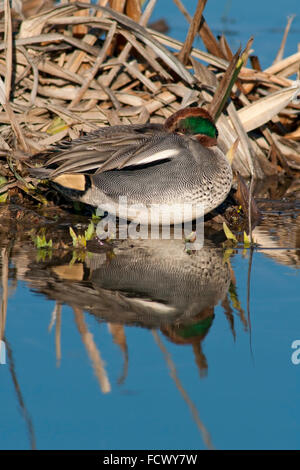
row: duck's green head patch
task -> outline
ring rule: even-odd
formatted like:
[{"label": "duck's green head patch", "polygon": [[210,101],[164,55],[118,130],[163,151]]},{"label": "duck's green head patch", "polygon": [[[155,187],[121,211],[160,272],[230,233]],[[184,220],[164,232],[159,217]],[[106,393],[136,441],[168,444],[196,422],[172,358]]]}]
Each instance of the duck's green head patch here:
[{"label": "duck's green head patch", "polygon": [[189,107],[180,110],[175,113],[169,117],[166,121],[164,125],[166,131],[171,132],[179,133],[189,135],[199,136],[200,135],[208,137],[210,139],[216,139],[218,135],[217,129],[210,115],[206,110],[202,108]]},{"label": "duck's green head patch", "polygon": [[214,124],[208,119],[200,116],[189,116],[185,118],[178,121],[177,128],[185,133],[190,134],[202,134],[212,138],[217,138],[218,133],[216,128]]}]

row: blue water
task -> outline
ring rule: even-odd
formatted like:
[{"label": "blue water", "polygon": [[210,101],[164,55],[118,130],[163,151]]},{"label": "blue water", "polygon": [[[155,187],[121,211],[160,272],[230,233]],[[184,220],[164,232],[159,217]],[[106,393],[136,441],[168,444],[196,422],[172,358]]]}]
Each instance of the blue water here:
[{"label": "blue water", "polygon": [[[192,413],[170,374],[165,357],[156,342],[151,330],[125,325],[125,331],[129,357],[129,370],[124,385],[117,384],[123,361],[120,349],[114,344],[106,323],[99,323],[89,314],[85,313],[85,320],[103,359],[112,390],[108,395],[102,393],[77,329],[71,308],[64,305],[62,315],[62,357],[60,367],[56,364],[54,332],[47,331],[54,302],[35,294],[21,281],[8,303],[6,330],[6,339],[12,349],[16,374],[27,411],[32,420],[37,449],[204,449],[206,445]],[[281,265],[259,253],[254,253],[251,278],[250,316],[251,322],[251,346],[249,330],[245,330],[236,310],[234,312],[235,340],[220,304],[215,309],[215,318],[202,346],[208,365],[207,377],[200,378],[191,346],[174,344],[158,331],[159,336],[170,357],[181,385],[196,408],[199,419],[210,435],[211,445],[219,449],[299,449],[299,389],[300,365],[294,365],[291,360],[292,350],[291,343],[300,337],[299,292],[299,270]],[[20,410],[8,365],[1,365],[1,438],[0,449],[25,449],[30,447],[29,427]],[[248,259],[238,253],[231,261],[237,281],[237,292],[242,308],[246,311]]]},{"label": "blue water", "polygon": [[[258,55],[263,68],[270,66],[275,58],[281,42],[288,15],[296,14],[287,39],[284,57],[297,52],[297,45],[299,41],[300,25],[300,5],[298,0],[288,0],[281,2],[268,0],[264,1],[255,0],[250,2],[235,0],[208,0],[204,12],[205,19],[215,35],[224,33],[233,51],[237,50],[240,45],[245,46],[250,36],[254,36],[253,54]],[[153,19],[165,18],[171,29],[169,33],[183,42],[186,36],[187,22],[172,0],[158,1],[153,15]],[[196,8],[197,0],[182,1],[188,11],[192,16]],[[195,40],[194,47],[204,48],[200,38]]]}]

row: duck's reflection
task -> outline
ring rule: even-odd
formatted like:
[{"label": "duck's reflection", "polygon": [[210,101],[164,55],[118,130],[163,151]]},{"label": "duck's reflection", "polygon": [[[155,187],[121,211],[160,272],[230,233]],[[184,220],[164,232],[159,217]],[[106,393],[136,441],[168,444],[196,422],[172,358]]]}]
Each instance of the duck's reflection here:
[{"label": "duck's reflection", "polygon": [[127,240],[115,244],[113,250],[104,250],[74,257],[74,253],[66,253],[60,256],[53,253],[51,260],[38,261],[30,256],[30,251],[16,250],[13,258],[17,277],[25,280],[34,291],[44,294],[48,298],[57,301],[50,326],[55,325],[56,349],[58,362],[61,355],[60,341],[61,305],[66,303],[72,307],[74,314],[74,319],[83,343],[90,358],[102,392],[107,394],[112,388],[99,350],[87,326],[83,312],[87,311],[101,321],[107,322],[114,341],[121,349],[124,359],[123,369],[118,383],[126,381],[128,366],[128,350],[124,325],[145,327],[152,330],[154,339],[162,353],[177,388],[186,403],[201,434],[207,448],[213,448],[210,436],[199,415],[198,411],[185,389],[178,375],[175,364],[158,334],[158,330],[170,341],[179,345],[192,345],[196,364],[201,377],[206,375],[208,367],[207,360],[202,350],[202,343],[213,323],[215,306],[226,299],[229,288],[232,283],[232,275],[229,263],[224,260],[224,250],[207,244],[200,250],[190,253],[186,252],[182,240]]},{"label": "duck's reflection", "polygon": [[192,344],[198,369],[203,376],[207,368],[207,361],[202,351],[201,344],[212,324],[214,316],[214,307],[225,298],[229,288],[231,278],[228,263],[224,261],[224,250],[211,246],[206,246],[190,254],[186,252],[181,240],[137,240],[118,243],[113,250],[86,254],[84,260],[72,262],[72,253],[59,257],[53,256],[50,261],[38,262],[31,260],[24,270],[24,264],[15,259],[16,265],[23,277],[33,289],[62,304],[64,303],[83,311],[88,311],[101,321],[105,321],[112,325],[131,325],[154,329],[158,327],[168,339],[177,344]]}]

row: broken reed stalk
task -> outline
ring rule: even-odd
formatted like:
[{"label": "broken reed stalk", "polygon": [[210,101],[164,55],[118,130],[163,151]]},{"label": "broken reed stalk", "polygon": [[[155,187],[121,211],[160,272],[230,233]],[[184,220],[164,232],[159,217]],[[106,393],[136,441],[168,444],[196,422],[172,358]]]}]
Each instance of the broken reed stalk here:
[{"label": "broken reed stalk", "polygon": [[113,342],[120,348],[124,361],[122,371],[118,379],[118,384],[123,384],[127,378],[128,372],[129,361],[128,352],[128,348],[126,340],[126,337],[124,325],[121,323],[108,323],[108,328],[113,338]]},{"label": "broken reed stalk", "polygon": [[[209,53],[213,54],[217,57],[224,59],[228,58],[223,54],[219,44],[209,27],[202,13],[202,20],[201,18],[200,28],[198,32],[202,40],[204,45]],[[190,25],[191,21],[192,23],[193,18],[188,12],[185,8],[181,1],[182,0],[173,0],[176,5],[180,11],[184,16]]]},{"label": "broken reed stalk", "polygon": [[214,121],[217,122],[218,118],[222,112],[224,108],[233,86],[242,64],[240,60],[240,53],[241,49],[240,47],[232,59],[215,92],[212,100],[209,105],[208,110]]},{"label": "broken reed stalk", "polygon": [[287,24],[285,29],[281,44],[273,64],[275,64],[283,59],[283,56],[286,42],[289,31],[292,23],[296,15],[294,14],[290,16],[289,16],[287,20]]},{"label": "broken reed stalk", "polygon": [[227,69],[220,82],[212,100],[209,106],[209,111],[215,123],[222,112],[229,97],[232,89],[236,81],[240,71],[242,67],[246,64],[251,46],[253,42],[252,36],[248,41],[246,47],[240,56],[241,46],[231,60]]},{"label": "broken reed stalk", "polygon": [[55,339],[56,359],[56,364],[58,368],[60,366],[62,354],[61,353],[61,317],[62,307],[61,303],[56,302],[56,312],[55,333]]},{"label": "broken reed stalk", "polygon": [[172,359],[170,354],[167,350],[156,331],[152,329],[152,333],[155,341],[162,353],[167,364],[171,376],[175,383],[176,387],[182,396],[189,408],[193,418],[201,434],[204,443],[207,448],[211,450],[215,448],[210,435],[204,424],[200,418],[199,413],[195,405],[184,388],[178,376],[175,365]]},{"label": "broken reed stalk", "polygon": [[31,449],[34,450],[36,449],[36,441],[34,427],[31,417],[28,411],[24,401],[20,385],[17,376],[16,369],[13,357],[13,353],[9,343],[6,338],[4,338],[6,346],[9,369],[14,387],[17,397],[19,404],[27,429]]},{"label": "broken reed stalk", "polygon": [[250,312],[250,300],[251,280],[251,271],[252,267],[253,255],[254,247],[252,242],[251,240],[251,244],[249,248],[250,252],[249,257],[248,267],[247,278],[247,316],[249,331],[249,337],[250,351],[252,359],[253,360],[254,360],[254,356],[252,346],[252,326]]},{"label": "broken reed stalk", "polygon": [[93,336],[89,331],[86,325],[83,311],[79,308],[73,305],[74,318],[83,343],[90,358],[94,369],[95,374],[98,380],[102,393],[108,393],[111,391],[111,387],[105,368],[104,363],[100,355],[100,353],[95,342],[94,341]]},{"label": "broken reed stalk", "polygon": [[186,64],[189,58],[192,46],[194,39],[197,34],[199,30],[200,25],[202,16],[207,0],[198,0],[197,8],[192,21],[190,25],[188,33],[186,39],[182,48],[178,56],[180,61],[184,64]]}]

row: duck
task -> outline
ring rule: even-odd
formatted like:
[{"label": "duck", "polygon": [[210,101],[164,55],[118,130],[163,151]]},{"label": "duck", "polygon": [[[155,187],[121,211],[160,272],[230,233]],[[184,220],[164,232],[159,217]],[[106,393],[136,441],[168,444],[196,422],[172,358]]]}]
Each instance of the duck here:
[{"label": "duck", "polygon": [[[156,223],[163,226],[165,220],[172,224],[192,221],[197,217],[200,206],[202,215],[209,213],[223,202],[231,189],[232,181],[232,169],[229,161],[217,144],[218,131],[214,122],[208,111],[202,107],[188,107],[179,110],[166,119],[163,124],[154,123],[122,125],[103,127],[71,141],[63,141],[42,156],[47,160],[42,167],[30,169],[30,174],[38,179],[47,180],[66,197],[115,214],[118,217],[123,217],[124,204],[126,203],[128,221],[137,220],[141,224]],[[185,210],[188,204],[189,210]]]}]

